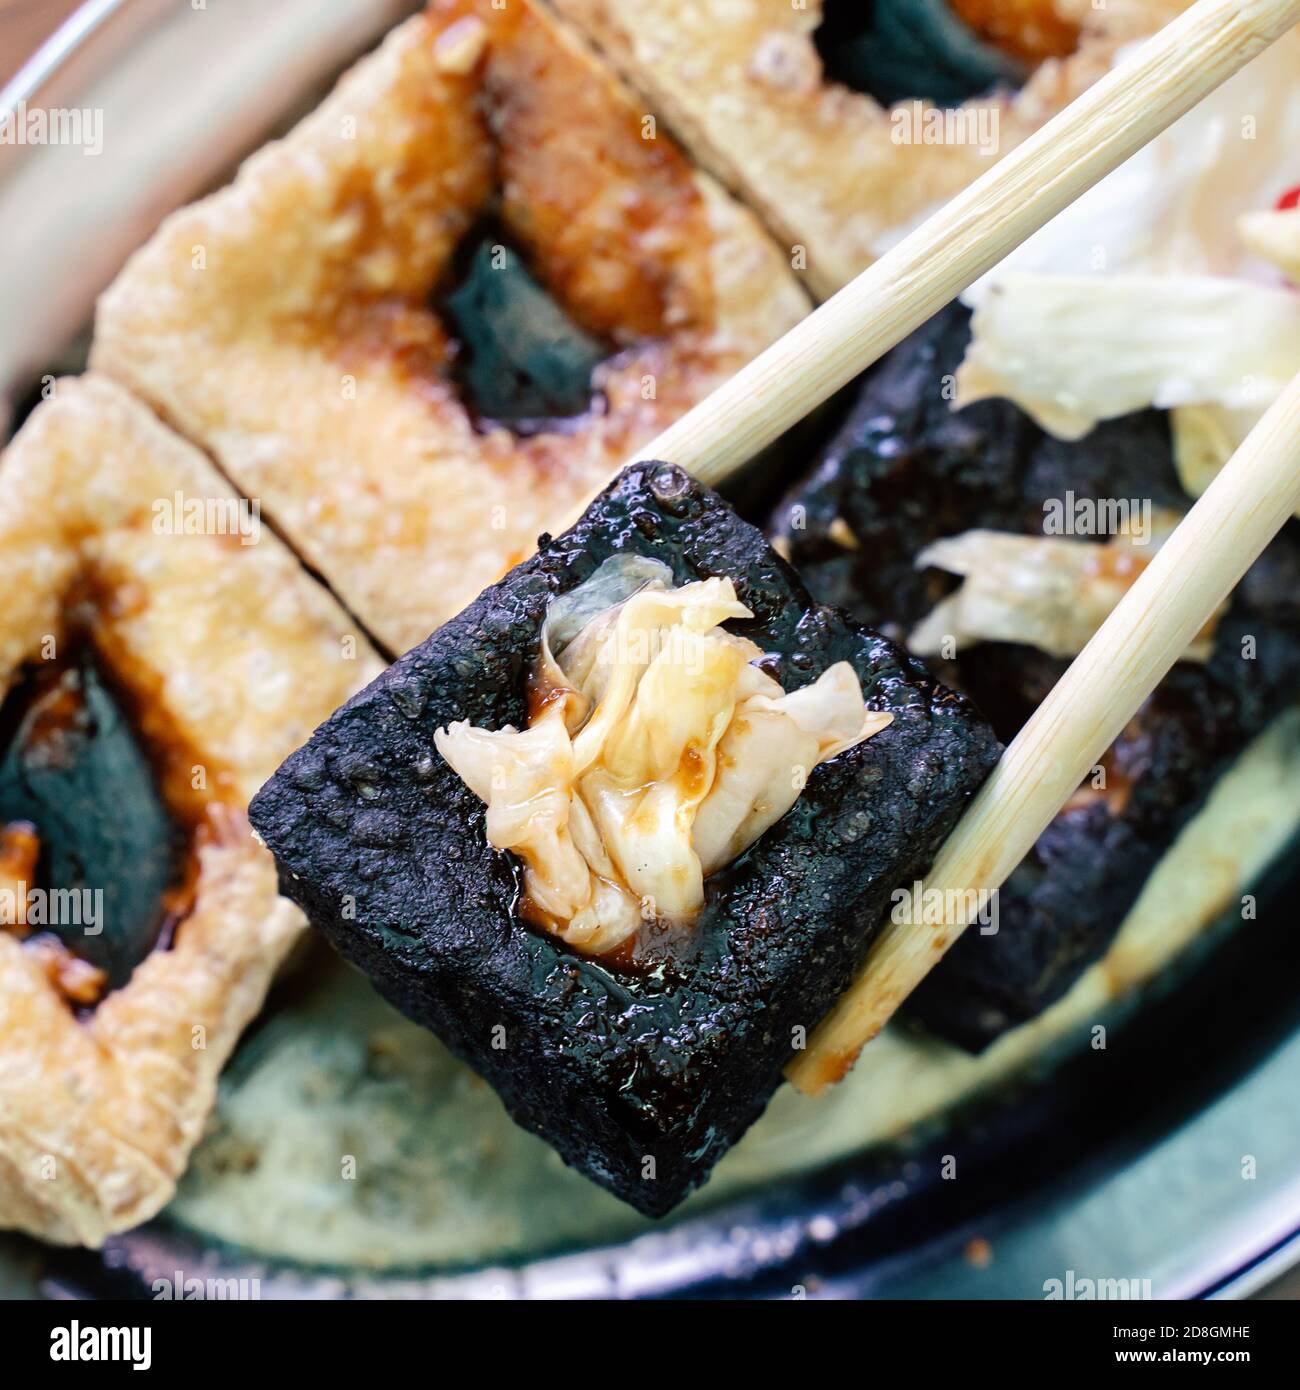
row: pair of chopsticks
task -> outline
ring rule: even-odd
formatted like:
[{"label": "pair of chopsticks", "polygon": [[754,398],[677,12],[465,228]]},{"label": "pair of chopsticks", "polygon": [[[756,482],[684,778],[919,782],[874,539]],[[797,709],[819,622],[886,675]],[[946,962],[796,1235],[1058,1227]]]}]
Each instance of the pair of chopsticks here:
[{"label": "pair of chopsticks", "polygon": [[[708,484],[716,484],[886,352],[1087,189],[1166,128],[1300,20],[1300,0],[1200,0],[858,277],[639,452],[636,458],[674,461]],[[1300,503],[1300,382],[1297,377],[1202,496],[1010,746],[935,861],[924,887],[945,893],[944,902],[971,902],[1002,884],[1077,786]],[[812,1094],[837,1081],[968,924],[960,919],[937,926],[887,924],[859,975],[786,1071],[798,1089]]]}]

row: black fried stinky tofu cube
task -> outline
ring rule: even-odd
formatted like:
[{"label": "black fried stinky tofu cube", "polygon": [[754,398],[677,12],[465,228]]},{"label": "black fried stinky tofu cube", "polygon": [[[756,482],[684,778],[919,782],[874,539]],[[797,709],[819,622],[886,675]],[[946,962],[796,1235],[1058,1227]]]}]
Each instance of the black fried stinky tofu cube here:
[{"label": "black fried stinky tofu cube", "polygon": [[[891,907],[891,891],[921,875],[998,755],[996,738],[969,702],[944,688],[896,645],[829,608],[816,606],[786,563],[716,495],[668,464],[639,464],[624,471],[570,531],[552,540],[338,711],[274,776],[253,801],[251,819],[278,861],[282,889],[399,1010],[433,1031],[495,1087],[517,1122],[548,1140],[567,1162],[648,1215],[662,1215],[679,1202],[762,1112],[803,1029],[811,1032],[849,982]],[[795,806],[734,861],[706,881],[706,905],[651,971],[619,967],[581,955],[520,916],[523,865],[486,841],[483,805],[434,749],[433,731],[460,719],[488,729],[527,724],[527,686],[549,600],[585,581],[608,556],[630,551],[666,562],[679,583],[728,576],[755,617],[727,625],[773,655],[769,669],[788,691],[806,684],[839,659],[854,665],[869,707],[895,716],[886,730],[813,770]]]},{"label": "black fried stinky tofu cube", "polygon": [[[975,1053],[1062,998],[1089,967],[1105,955],[1154,870],[1236,757],[1300,692],[1300,524],[1291,522],[1252,565],[1214,626],[1209,660],[1177,662],[1102,758],[1110,792],[1091,788],[1061,810],[999,892],[997,933],[966,932],[907,1001],[905,1013]],[[1076,442],[1051,438],[1009,400],[984,400],[953,412],[944,391],[970,343],[970,311],[953,303],[908,337],[865,375],[843,429],[780,505],[773,523],[813,594],[867,622],[912,627],[951,589],[952,578],[916,560],[933,541],[974,528],[1041,537],[1048,506],[1068,496],[1082,500],[1145,499],[1159,511],[1182,514],[1193,504],[1179,482],[1169,419],[1153,409],[1103,422]],[[1011,740],[1067,669],[1069,662],[1018,642],[963,643],[943,677],[972,696],[1004,740]],[[845,548],[833,535],[836,521],[857,539],[857,549]],[[1242,659],[1247,637],[1256,655]]]}]

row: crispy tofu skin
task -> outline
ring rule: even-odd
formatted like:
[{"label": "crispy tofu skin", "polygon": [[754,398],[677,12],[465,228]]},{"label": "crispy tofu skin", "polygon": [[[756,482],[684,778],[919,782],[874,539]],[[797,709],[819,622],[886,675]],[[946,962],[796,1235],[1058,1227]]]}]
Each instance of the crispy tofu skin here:
[{"label": "crispy tofu skin", "polygon": [[[231,186],[169,218],[100,301],[93,365],[129,385],[185,435],[207,448],[376,635],[396,652],[411,647],[532,550],[539,531],[560,525],[627,456],[800,318],[809,305],[787,262],[754,218],[691,164],[572,32],[528,0],[444,0],[390,34],[294,132],[248,159]],[[613,342],[618,352],[595,372],[602,406],[556,430],[520,439],[505,429],[477,430],[450,377],[454,344],[433,306],[460,242],[487,212],[496,216],[530,262],[531,269],[578,325]]]},{"label": "crispy tofu skin", "polygon": [[[1000,892],[998,933],[967,932],[912,998],[908,1007],[937,1031],[976,1051],[1054,1002],[1105,952],[1152,872],[1222,775],[1250,741],[1300,693],[1300,533],[1293,522],[1247,573],[1213,631],[1208,661],[1178,662],[1102,760],[1102,772],[1084,783]],[[772,527],[815,595],[866,622],[896,622],[905,633],[929,613],[956,581],[936,568],[916,566],[916,557],[931,541],[975,528],[1042,536],[1047,502],[1146,499],[1156,511],[1185,512],[1192,502],[1179,488],[1166,416],[1152,410],[1105,423],[1077,443],[1052,439],[1010,402],[990,399],[953,413],[941,384],[961,359],[969,334],[967,311],[954,304],[914,334],[869,373],[848,422],[810,474],[779,506]],[[938,666],[945,679],[969,693],[1008,741],[1060,677],[1068,662],[1017,642],[958,644],[955,661]]]},{"label": "crispy tofu skin", "polygon": [[[997,740],[973,710],[891,642],[810,600],[792,570],[720,499],[669,465],[643,464],[626,469],[573,528],[542,548],[340,710],[266,785],[249,812],[280,866],[282,888],[397,1007],[438,1035],[496,1087],[516,1121],[546,1138],[567,1162],[644,1212],[659,1216],[676,1205],[762,1112],[794,1047],[841,993],[890,907],[892,890],[921,873],[996,759]],[[547,603],[580,584],[610,555],[627,551],[662,560],[680,584],[726,574],[753,618],[732,625],[771,656],[773,674],[787,691],[806,686],[837,660],[852,663],[869,708],[893,714],[889,727],[813,770],[793,808],[732,863],[707,879],[705,905],[687,932],[666,935],[638,969],[585,959],[521,916],[523,865],[487,843],[483,802],[434,751],[434,731],[460,719],[484,728],[523,727]]]},{"label": "crispy tofu skin", "polygon": [[302,925],[301,915],[277,893],[271,857],[253,840],[243,809],[259,784],[334,706],[377,673],[381,665],[347,616],[277,539],[263,530],[253,545],[232,534],[159,534],[156,508],[184,497],[226,502],[235,495],[209,462],[110,381],[91,376],[58,382],[7,449],[0,466],[0,691],[9,690],[25,663],[39,663],[62,640],[74,609],[105,667],[133,698],[143,736],[157,754],[163,792],[190,836],[193,867],[188,906],[168,949],[156,949],[89,1015],[75,1015],[32,951],[13,933],[0,930],[0,1227],[17,1228],[51,1241],[94,1245],[153,1214],[169,1199],[215,1097],[217,1074]]},{"label": "crispy tofu skin", "polygon": [[[906,230],[985,171],[996,156],[974,140],[938,144],[896,141],[893,114],[870,97],[825,79],[813,36],[824,13],[822,0],[794,6],[787,0],[743,0],[723,6],[687,0],[556,0],[556,7],[588,33],[663,118],[696,158],[756,209],[783,243],[806,250],[807,281],[819,297],[827,297],[875,259]],[[1006,154],[1106,71],[1123,43],[1149,35],[1185,7],[1185,0],[1110,0],[1100,8],[1085,0],[1055,0],[1053,7],[1063,28],[1080,27],[1079,48],[1067,58],[1042,61],[1020,93],[999,92],[969,102],[964,110],[996,116],[996,154]]]}]

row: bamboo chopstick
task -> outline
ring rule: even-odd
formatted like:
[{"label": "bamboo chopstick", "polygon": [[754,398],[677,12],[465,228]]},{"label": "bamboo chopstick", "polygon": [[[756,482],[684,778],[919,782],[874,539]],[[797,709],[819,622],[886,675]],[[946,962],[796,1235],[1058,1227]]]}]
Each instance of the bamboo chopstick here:
[{"label": "bamboo chopstick", "polygon": [[[905,337],[1092,185],[1142,147],[1300,20],[1300,0],[1199,0],[849,284],[628,460],[664,460],[679,464],[705,483],[717,484]],[[1275,405],[1156,556],[1008,750],[936,860],[925,887],[943,892],[997,888],[1300,501],[1300,378]],[[838,1079],[966,925],[961,919],[938,928],[887,925],[856,980],[786,1071],[797,1088],[814,1094]]]},{"label": "bamboo chopstick", "polygon": [[702,481],[715,486],[931,316],[1061,210],[1232,75],[1300,19],[1300,0],[1200,0],[850,283],[628,460],[665,460],[677,463]]},{"label": "bamboo chopstick", "polygon": [[[922,902],[972,902],[965,890],[996,890],[1035,843],[1038,836],[1300,502],[1300,378],[1295,378],[1165,543],[1012,743],[940,852],[924,884]],[[954,921],[936,925],[886,925],[857,978],[788,1067],[787,1076],[802,1092],[814,1094],[843,1077],[857,1056],[965,928],[961,910]]]}]

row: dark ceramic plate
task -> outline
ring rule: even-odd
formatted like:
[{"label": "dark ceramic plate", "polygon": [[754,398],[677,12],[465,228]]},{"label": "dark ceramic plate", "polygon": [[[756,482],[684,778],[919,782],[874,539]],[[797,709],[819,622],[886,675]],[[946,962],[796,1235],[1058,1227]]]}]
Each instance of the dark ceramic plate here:
[{"label": "dark ceramic plate", "polygon": [[[1073,1277],[1150,1279],[1154,1296],[1186,1297],[1246,1290],[1300,1227],[1300,1179],[1294,1164],[1300,1121],[1293,1099],[1300,1072],[1300,1007],[1292,983],[1300,966],[1300,939],[1290,927],[1299,839],[1258,887],[1259,916],[1248,932],[1220,923],[1171,980],[1126,1003],[1104,1054],[1082,1053],[1061,1061],[1044,1077],[967,1106],[931,1138],[854,1157],[624,1243],[454,1273],[377,1276],[258,1261],[204,1242],[165,1219],[116,1239],[102,1255],[80,1252],[48,1255],[41,1270],[50,1290],[80,1296],[151,1296],[153,1281],[187,1277],[257,1280],[261,1297],[412,1296],[670,1296],[1043,1297],[1046,1281]],[[955,1161],[958,1181],[942,1177],[945,1157]],[[1254,1178],[1242,1177],[1246,1158],[1254,1158]]]}]

